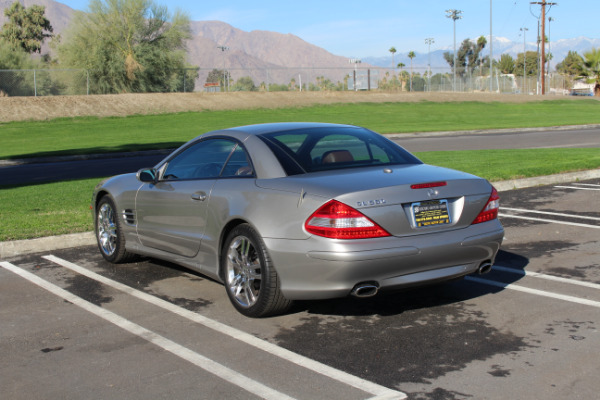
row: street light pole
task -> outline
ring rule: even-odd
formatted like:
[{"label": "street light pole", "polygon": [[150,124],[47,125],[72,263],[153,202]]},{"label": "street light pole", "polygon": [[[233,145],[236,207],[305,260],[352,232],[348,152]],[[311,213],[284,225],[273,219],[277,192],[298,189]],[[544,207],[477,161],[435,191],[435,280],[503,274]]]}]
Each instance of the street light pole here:
[{"label": "street light pole", "polygon": [[224,80],[223,81],[223,85],[224,91],[228,91],[226,90],[227,86],[226,85],[227,79],[225,67],[225,51],[230,49],[229,48],[229,47],[221,45],[216,47],[221,50],[223,54],[223,76]]},{"label": "street light pole", "polygon": [[549,54],[547,68],[547,72],[549,75],[550,71],[550,58],[549,58],[551,54],[551,27],[550,23],[555,20],[554,18],[550,17],[548,19],[548,52]]},{"label": "street light pole", "polygon": [[428,46],[428,91],[431,91],[431,86],[430,88],[431,82],[431,65],[430,50],[431,44],[435,42],[434,39],[435,38],[427,38],[426,37],[425,42]]},{"label": "street light pole", "polygon": [[528,31],[528,28],[524,27],[520,28],[520,29],[523,33],[524,40],[524,44],[523,49],[524,49],[523,54],[523,59],[524,57],[523,64],[523,94],[526,94],[526,84],[525,86],[526,80],[526,31]]},{"label": "street light pole", "polygon": [[460,19],[463,17],[459,14],[462,14],[462,10],[450,9],[446,10],[447,16],[447,18],[451,18],[453,20],[454,34],[454,44],[453,67],[453,91],[456,91],[456,20]]},{"label": "street light pole", "polygon": [[490,94],[493,90],[493,78],[492,80],[493,72],[493,46],[492,25],[492,0],[490,0],[490,58],[489,62],[490,66]]}]

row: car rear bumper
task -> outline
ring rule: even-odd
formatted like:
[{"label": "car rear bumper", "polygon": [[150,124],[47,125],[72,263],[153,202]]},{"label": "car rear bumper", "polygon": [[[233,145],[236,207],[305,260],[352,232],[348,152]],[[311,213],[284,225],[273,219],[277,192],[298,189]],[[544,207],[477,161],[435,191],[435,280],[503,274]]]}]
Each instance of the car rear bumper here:
[{"label": "car rear bumper", "polygon": [[263,238],[280,278],[282,292],[287,299],[322,299],[348,296],[356,285],[364,282],[375,283],[382,290],[425,284],[451,279],[476,272],[483,262],[493,263],[503,239],[504,231],[499,221],[495,220],[458,230],[410,237],[396,237],[356,240],[334,240],[314,236],[305,240],[292,240]]}]

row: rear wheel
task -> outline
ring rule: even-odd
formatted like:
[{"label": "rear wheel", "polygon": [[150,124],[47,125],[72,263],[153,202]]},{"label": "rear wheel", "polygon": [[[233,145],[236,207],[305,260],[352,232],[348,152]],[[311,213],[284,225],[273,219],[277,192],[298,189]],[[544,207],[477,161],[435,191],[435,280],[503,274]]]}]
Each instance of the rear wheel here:
[{"label": "rear wheel", "polygon": [[279,279],[266,250],[264,244],[255,230],[247,224],[243,224],[236,227],[231,231],[226,240],[222,260],[225,285],[229,299],[239,312],[249,317],[264,317],[282,313],[289,309],[292,303],[281,294]]},{"label": "rear wheel", "polygon": [[133,260],[138,256],[125,250],[125,239],[114,203],[108,196],[103,196],[98,204],[95,222],[95,229],[98,246],[103,257],[108,261],[114,263],[119,263],[128,262]]}]

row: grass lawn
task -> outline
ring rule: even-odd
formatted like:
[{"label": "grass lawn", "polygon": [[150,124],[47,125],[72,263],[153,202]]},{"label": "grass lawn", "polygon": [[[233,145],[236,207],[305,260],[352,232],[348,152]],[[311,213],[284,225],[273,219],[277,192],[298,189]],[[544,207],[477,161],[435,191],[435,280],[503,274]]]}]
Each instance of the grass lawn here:
[{"label": "grass lawn", "polygon": [[442,166],[467,172],[483,177],[492,182],[513,179],[549,175],[567,172],[600,168],[600,151],[596,148],[554,148],[552,149],[539,149],[455,151],[421,152],[416,154],[421,160],[429,164]]},{"label": "grass lawn", "polygon": [[[77,232],[89,231],[93,229],[92,217],[89,210],[89,205],[93,189],[100,179],[88,179],[19,187],[0,187],[0,241],[23,239]],[[416,154],[419,158],[428,163],[466,171],[486,178],[491,181],[505,180],[514,178],[538,176],[578,170],[600,168],[600,152],[596,149],[533,149],[531,150],[491,150],[448,152],[425,152]]]},{"label": "grass lawn", "polygon": [[93,229],[92,218],[89,206],[93,189],[100,179],[88,179],[9,188],[0,188],[0,241],[24,239],[71,233],[88,231]]},{"label": "grass lawn", "polygon": [[553,126],[587,124],[600,124],[600,102],[591,99],[578,101],[562,100],[551,100],[523,103],[439,102],[340,104],[274,109],[190,112],[186,113],[104,118],[83,117],[59,119],[41,122],[22,122],[0,123],[0,159],[15,158],[172,148],[198,135],[212,130],[235,126],[267,122],[312,121],[353,124],[366,127],[381,133],[394,133]]}]

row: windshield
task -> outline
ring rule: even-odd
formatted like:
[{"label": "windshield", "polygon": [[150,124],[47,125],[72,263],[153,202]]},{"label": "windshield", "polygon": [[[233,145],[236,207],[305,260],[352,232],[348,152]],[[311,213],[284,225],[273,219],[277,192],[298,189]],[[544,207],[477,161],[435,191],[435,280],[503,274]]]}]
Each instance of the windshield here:
[{"label": "windshield", "polygon": [[355,127],[320,127],[268,133],[259,136],[271,149],[279,160],[288,175],[294,175],[311,172],[379,165],[383,166],[392,165],[421,164],[422,162],[402,148],[391,141],[367,129]]}]

